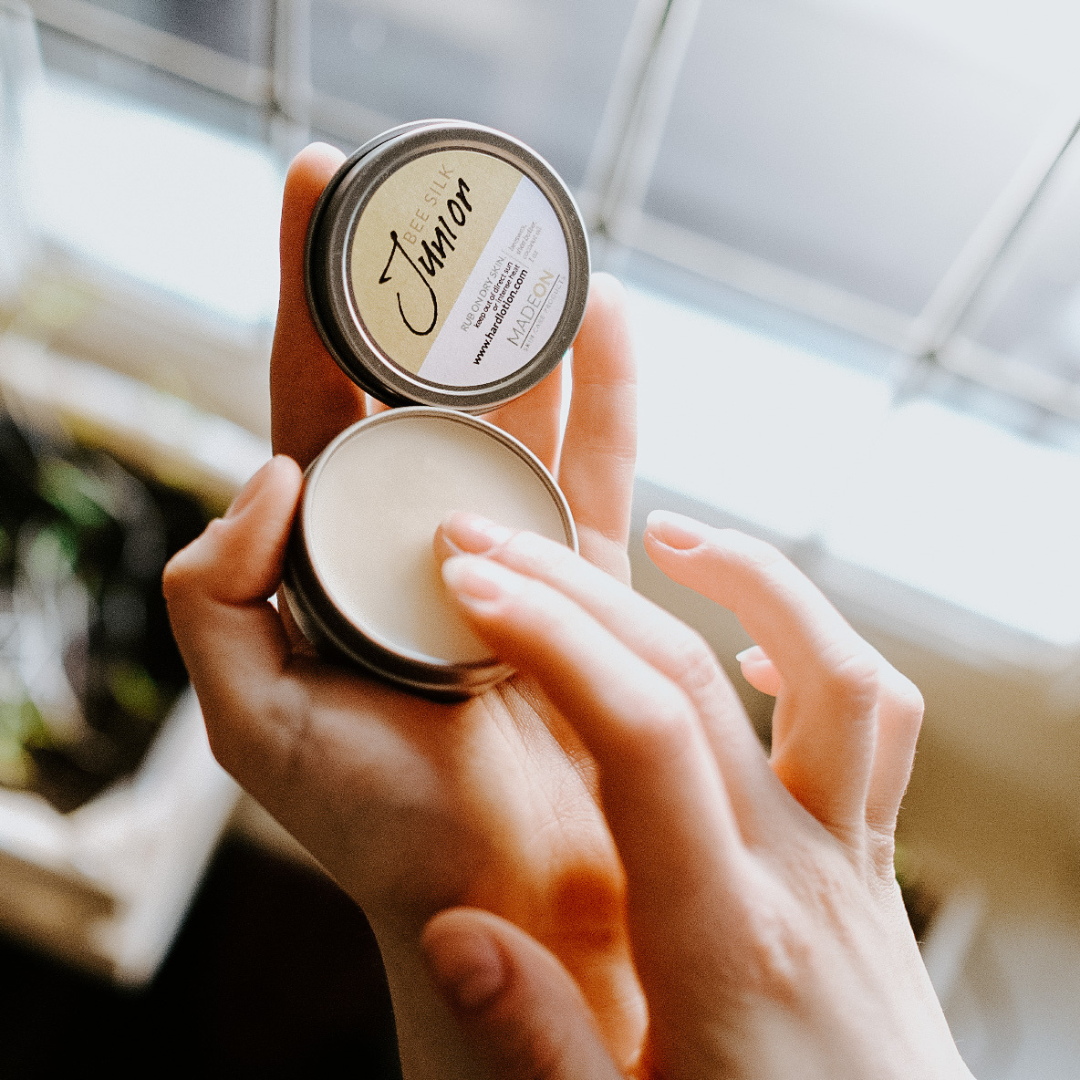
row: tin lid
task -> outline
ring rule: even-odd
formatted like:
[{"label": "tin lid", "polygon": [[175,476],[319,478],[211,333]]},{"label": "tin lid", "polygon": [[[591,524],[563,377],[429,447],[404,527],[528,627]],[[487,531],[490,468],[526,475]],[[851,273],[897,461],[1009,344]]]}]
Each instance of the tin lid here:
[{"label": "tin lid", "polygon": [[313,319],[331,354],[350,377],[374,397],[390,405],[435,405],[471,412],[487,411],[525,392],[556,367],[574,339],[584,313],[589,283],[588,242],[573,197],[551,167],[523,143],[492,129],[459,121],[432,120],[403,125],[371,140],[348,159],[328,185],[311,218],[305,257],[306,288]]},{"label": "tin lid", "polygon": [[577,549],[576,532],[568,504],[547,469],[525,446],[492,424],[451,409],[414,407],[385,411],[353,425],[334,440],[308,469],[286,561],[286,598],[301,630],[325,655],[347,658],[385,679],[431,696],[458,697],[479,693],[511,673],[472,632],[444,590],[431,545],[438,525],[452,510],[474,511],[516,528],[528,529]]}]

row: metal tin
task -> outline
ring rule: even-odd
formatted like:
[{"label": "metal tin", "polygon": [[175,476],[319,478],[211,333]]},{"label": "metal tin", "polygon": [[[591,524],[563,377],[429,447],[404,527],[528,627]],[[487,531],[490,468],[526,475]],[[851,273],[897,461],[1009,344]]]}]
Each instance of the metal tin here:
[{"label": "metal tin", "polygon": [[573,341],[584,313],[589,283],[589,250],[579,212],[566,186],[546,162],[523,143],[490,128],[455,120],[426,120],[397,127],[367,142],[342,165],[325,189],[310,221],[305,254],[306,293],[314,322],[336,363],[364,390],[386,404],[444,406],[472,413],[487,411],[522,394],[553,370]]},{"label": "metal tin", "polygon": [[472,636],[464,642],[438,620],[463,620],[443,592],[431,545],[438,522],[454,510],[469,510],[496,518],[508,526],[539,531],[577,551],[577,533],[567,501],[547,469],[524,445],[492,424],[454,410],[418,406],[381,412],[344,430],[309,467],[286,558],[283,593],[300,630],[324,657],[354,663],[380,678],[436,699],[455,700],[478,694],[513,673]]}]

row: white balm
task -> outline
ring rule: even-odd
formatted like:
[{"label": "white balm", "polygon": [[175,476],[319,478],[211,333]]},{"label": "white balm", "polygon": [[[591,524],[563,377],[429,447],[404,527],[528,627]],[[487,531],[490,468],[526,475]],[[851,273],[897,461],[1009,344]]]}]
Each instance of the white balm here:
[{"label": "white balm", "polygon": [[357,662],[377,674],[424,693],[456,697],[479,692],[510,673],[467,626],[444,588],[432,548],[438,524],[453,511],[472,511],[515,529],[525,529],[576,548],[576,536],[567,503],[547,470],[524,446],[491,424],[451,410],[407,407],[379,414],[344,431],[311,466],[290,549],[285,591],[301,629],[321,651]]}]

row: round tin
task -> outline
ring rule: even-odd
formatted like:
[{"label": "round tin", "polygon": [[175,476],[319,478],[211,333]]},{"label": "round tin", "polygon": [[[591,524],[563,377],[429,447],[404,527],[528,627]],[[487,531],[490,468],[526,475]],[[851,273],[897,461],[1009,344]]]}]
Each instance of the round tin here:
[{"label": "round tin", "polygon": [[438,524],[453,510],[473,511],[512,527],[538,532],[577,550],[576,530],[567,501],[543,464],[520,442],[486,421],[451,409],[416,407],[384,411],[344,430],[307,469],[302,497],[289,542],[284,579],[286,601],[301,631],[324,657],[354,662],[377,676],[429,696],[450,701],[477,694],[512,674],[472,632],[443,586],[432,543]]},{"label": "round tin", "polygon": [[372,139],[347,159],[324,190],[310,221],[305,254],[305,277],[308,301],[315,325],[337,363],[364,390],[387,405],[438,405],[468,412],[485,412],[525,392],[553,370],[573,341],[584,313],[589,284],[589,250],[579,212],[566,186],[546,162],[523,143],[493,129],[455,120],[426,120],[403,125]]}]

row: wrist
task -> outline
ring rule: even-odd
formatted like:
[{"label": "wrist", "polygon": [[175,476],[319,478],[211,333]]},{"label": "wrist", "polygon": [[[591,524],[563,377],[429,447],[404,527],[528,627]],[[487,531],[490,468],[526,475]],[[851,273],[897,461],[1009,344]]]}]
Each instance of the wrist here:
[{"label": "wrist", "polygon": [[420,944],[420,932],[393,932],[373,925],[385,968],[393,1007],[403,1080],[428,1080],[436,1076],[443,1080],[478,1080],[487,1075],[480,1067],[461,1034],[456,1022],[443,1001],[430,976]]}]

